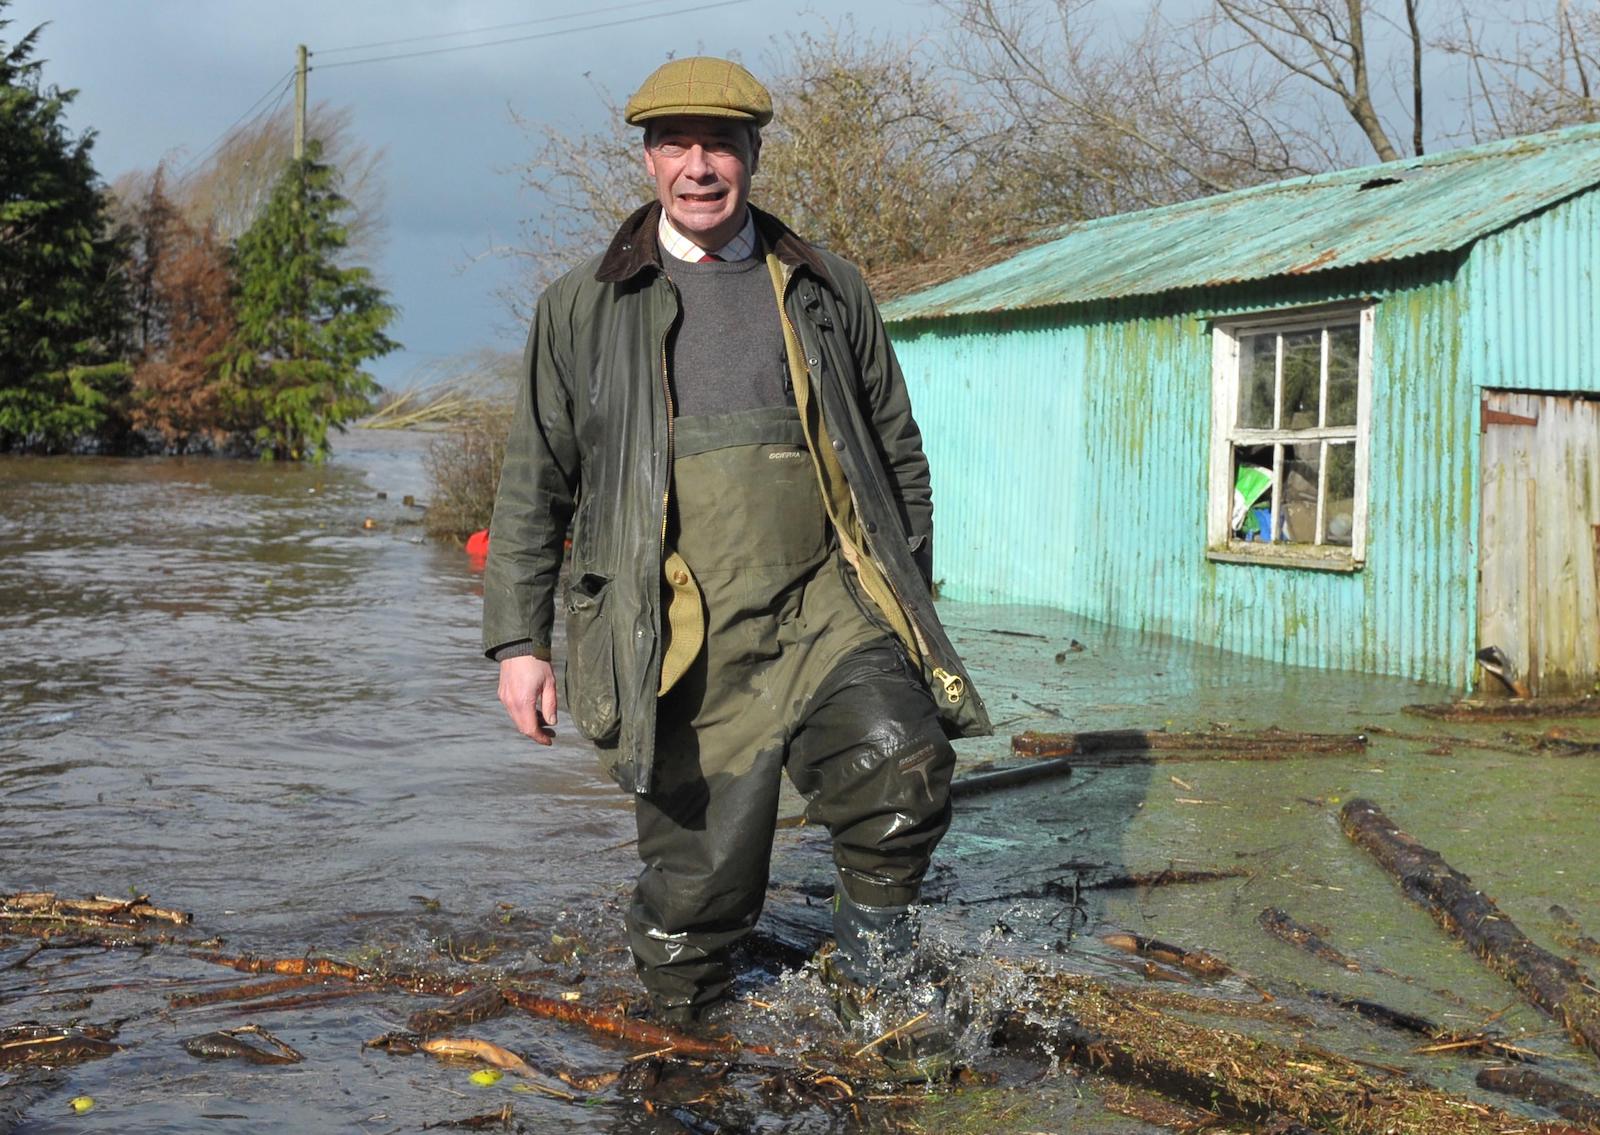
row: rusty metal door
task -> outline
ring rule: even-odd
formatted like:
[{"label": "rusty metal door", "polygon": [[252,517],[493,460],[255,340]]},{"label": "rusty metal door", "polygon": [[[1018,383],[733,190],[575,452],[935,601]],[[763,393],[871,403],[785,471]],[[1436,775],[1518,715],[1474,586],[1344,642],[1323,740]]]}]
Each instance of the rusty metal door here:
[{"label": "rusty metal door", "polygon": [[[1498,646],[1517,667],[1535,696],[1589,692],[1600,679],[1600,398],[1485,390],[1482,406],[1480,553],[1478,619],[1480,647]],[[1504,688],[1479,670],[1479,687],[1487,694]]]}]

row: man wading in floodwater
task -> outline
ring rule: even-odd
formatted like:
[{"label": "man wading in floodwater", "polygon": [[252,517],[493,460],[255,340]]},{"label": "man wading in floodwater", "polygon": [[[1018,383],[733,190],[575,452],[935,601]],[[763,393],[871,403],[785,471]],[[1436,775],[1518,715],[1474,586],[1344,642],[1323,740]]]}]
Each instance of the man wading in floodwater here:
[{"label": "man wading in floodwater", "polygon": [[[626,104],[626,122],[644,127],[642,158],[658,199],[627,218],[604,253],[557,280],[537,302],[494,515],[485,581],[484,649],[500,663],[499,696],[520,732],[549,745],[558,710],[551,651],[554,594],[570,524],[572,547],[566,591],[565,707],[578,729],[598,745],[605,770],[635,797],[642,869],[627,919],[634,959],[658,1020],[682,1026],[704,1020],[731,988],[730,948],[754,927],[764,900],[782,770],[807,798],[807,816],[834,838],[836,948],[823,965],[847,1022],[858,1018],[876,993],[913,981],[914,903],[934,849],[948,827],[953,752],[946,737],[989,732],[987,716],[933,611],[930,477],[902,377],[876,307],[857,269],[746,203],[771,105],[767,90],[743,68],[726,60],[690,57],[659,67]],[[950,1039],[937,1026],[901,1033],[878,1050],[909,1075],[937,1075],[949,1061]]]}]

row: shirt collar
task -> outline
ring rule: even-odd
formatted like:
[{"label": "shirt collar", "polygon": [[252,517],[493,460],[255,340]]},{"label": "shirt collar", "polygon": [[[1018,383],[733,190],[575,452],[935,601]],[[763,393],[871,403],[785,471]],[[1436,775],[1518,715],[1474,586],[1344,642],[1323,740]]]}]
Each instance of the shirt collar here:
[{"label": "shirt collar", "polygon": [[658,224],[658,236],[664,250],[677,259],[690,262],[699,262],[707,251],[725,261],[741,261],[751,256],[756,246],[756,234],[753,216],[747,210],[745,223],[732,240],[719,249],[704,250],[674,226],[663,208]]}]

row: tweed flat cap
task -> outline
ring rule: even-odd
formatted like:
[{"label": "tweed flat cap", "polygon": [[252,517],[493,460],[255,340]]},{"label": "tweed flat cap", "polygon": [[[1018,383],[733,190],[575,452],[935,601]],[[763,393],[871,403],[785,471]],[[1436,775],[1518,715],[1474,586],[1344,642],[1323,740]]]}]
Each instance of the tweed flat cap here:
[{"label": "tweed flat cap", "polygon": [[651,119],[676,115],[732,118],[752,122],[758,127],[766,125],[773,117],[770,93],[751,73],[735,62],[713,57],[690,57],[670,61],[653,72],[627,102],[623,113],[628,125],[637,125]]}]

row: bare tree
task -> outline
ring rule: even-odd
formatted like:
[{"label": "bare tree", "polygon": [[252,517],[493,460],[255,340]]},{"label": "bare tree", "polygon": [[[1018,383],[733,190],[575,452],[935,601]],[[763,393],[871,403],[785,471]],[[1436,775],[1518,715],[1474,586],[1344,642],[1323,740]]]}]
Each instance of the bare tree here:
[{"label": "bare tree", "polygon": [[[1253,44],[1288,71],[1337,97],[1381,161],[1396,161],[1401,155],[1374,105],[1366,21],[1367,0],[1214,0],[1219,13]],[[1415,69],[1415,106],[1421,99],[1420,64]],[[1415,5],[1407,0],[1407,18],[1415,25]],[[1420,31],[1413,35],[1413,43],[1420,45]]]},{"label": "bare tree", "polygon": [[[287,109],[277,115],[246,123],[228,135],[214,153],[190,169],[180,164],[170,192],[187,222],[200,228],[210,225],[219,240],[231,244],[254,222],[293,152],[293,119]],[[363,144],[356,133],[350,108],[319,103],[308,112],[307,137],[321,142],[324,161],[340,170],[342,195],[352,202],[346,258],[352,262],[371,262],[381,244],[385,227],[384,150]]]},{"label": "bare tree", "polygon": [[1600,4],[1593,0],[1557,0],[1490,17],[1459,0],[1452,30],[1440,38],[1440,49],[1467,62],[1471,79],[1468,134],[1475,140],[1504,137],[1600,120],[1600,93],[1595,89],[1600,76]]},{"label": "bare tree", "polygon": [[1115,33],[1117,8],[1099,0],[943,0],[955,26],[954,66],[971,86],[991,124],[988,149],[1006,151],[1037,199],[1036,220],[1044,222],[1068,220],[1163,204],[1327,167],[1328,159],[1316,139],[1277,111],[1283,79],[1238,58],[1223,59],[1191,29],[1172,25],[1151,5],[1142,26],[1130,36]]}]

